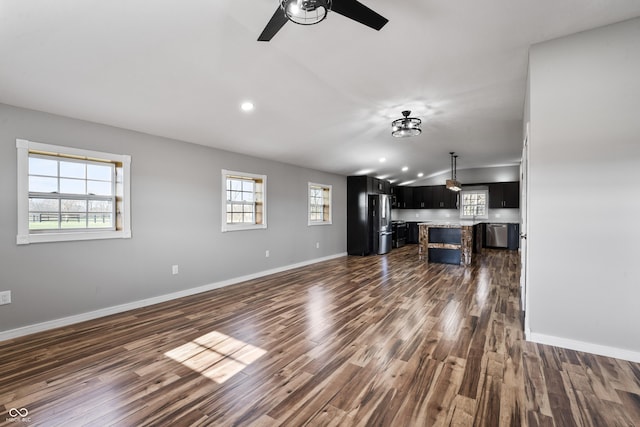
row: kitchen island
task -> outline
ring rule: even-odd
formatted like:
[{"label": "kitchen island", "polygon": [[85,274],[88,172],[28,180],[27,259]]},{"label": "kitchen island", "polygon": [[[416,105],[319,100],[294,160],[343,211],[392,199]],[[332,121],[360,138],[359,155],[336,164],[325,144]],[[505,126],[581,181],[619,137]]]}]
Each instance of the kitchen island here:
[{"label": "kitchen island", "polygon": [[463,222],[447,223],[427,222],[418,224],[419,230],[418,256],[421,261],[447,263],[449,264],[470,265],[472,261],[472,253],[480,251],[481,245],[480,239],[473,237],[477,235],[476,227],[480,222],[465,221]]}]

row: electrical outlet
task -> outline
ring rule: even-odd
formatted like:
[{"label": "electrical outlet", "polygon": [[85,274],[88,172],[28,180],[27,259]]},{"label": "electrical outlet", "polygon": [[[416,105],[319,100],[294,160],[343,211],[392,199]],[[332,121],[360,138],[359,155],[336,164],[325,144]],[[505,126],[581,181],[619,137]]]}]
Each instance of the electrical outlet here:
[{"label": "electrical outlet", "polygon": [[0,305],[10,304],[11,302],[11,291],[4,291],[0,292]]},{"label": "electrical outlet", "polygon": [[316,242],[316,248],[320,248],[320,243],[318,242]]},{"label": "electrical outlet", "polygon": [[265,252],[265,257],[269,258],[268,257],[270,256],[270,252],[271,251],[267,250]]},{"label": "electrical outlet", "polygon": [[177,265],[173,265],[172,268],[172,273],[173,275],[177,275],[179,272],[179,266]]}]

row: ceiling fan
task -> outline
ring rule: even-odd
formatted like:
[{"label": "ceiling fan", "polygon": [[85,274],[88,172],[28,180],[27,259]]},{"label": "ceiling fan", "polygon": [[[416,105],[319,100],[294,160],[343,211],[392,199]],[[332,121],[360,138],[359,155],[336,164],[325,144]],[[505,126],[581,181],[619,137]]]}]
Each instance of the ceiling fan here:
[{"label": "ceiling fan", "polygon": [[362,4],[356,0],[281,0],[280,4],[260,35],[257,41],[270,41],[275,35],[284,25],[288,21],[303,25],[312,25],[322,21],[330,10],[367,26],[376,30],[380,30],[388,21],[387,19]]}]

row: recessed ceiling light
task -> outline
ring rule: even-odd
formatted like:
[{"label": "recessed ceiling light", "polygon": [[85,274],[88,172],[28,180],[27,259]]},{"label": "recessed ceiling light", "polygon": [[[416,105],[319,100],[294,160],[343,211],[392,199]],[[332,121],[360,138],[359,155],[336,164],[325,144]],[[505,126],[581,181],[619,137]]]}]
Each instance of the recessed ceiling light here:
[{"label": "recessed ceiling light", "polygon": [[408,166],[404,166],[402,169],[403,172],[405,172],[409,170],[409,167]]},{"label": "recessed ceiling light", "polygon": [[241,109],[246,112],[252,111],[254,109],[254,105],[252,102],[246,101],[241,104]]},{"label": "recessed ceiling light", "polygon": [[379,159],[380,164],[381,163],[382,163],[386,162],[386,158],[382,157]]},{"label": "recessed ceiling light", "polygon": [[364,169],[357,171],[353,174],[356,175],[368,175],[373,173],[375,171],[372,169]]},{"label": "recessed ceiling light", "polygon": [[425,175],[421,172],[417,174],[417,177],[421,178],[422,177]]}]

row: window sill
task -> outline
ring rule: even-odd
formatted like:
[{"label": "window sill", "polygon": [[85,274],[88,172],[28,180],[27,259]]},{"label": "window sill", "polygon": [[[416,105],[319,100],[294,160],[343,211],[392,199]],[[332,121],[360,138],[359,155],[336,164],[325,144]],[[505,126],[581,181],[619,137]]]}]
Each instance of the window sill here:
[{"label": "window sill", "polygon": [[332,223],[331,221],[328,221],[324,222],[308,222],[307,226],[319,226],[328,225],[332,225]]},{"label": "window sill", "polygon": [[17,245],[25,245],[35,243],[61,242],[72,241],[94,240],[115,239],[126,239],[131,238],[131,231],[97,231],[96,232],[50,233],[18,235],[16,241]]},{"label": "window sill", "polygon": [[221,230],[223,233],[227,232],[238,231],[251,230],[260,229],[264,229],[268,228],[266,224],[259,224],[257,225],[240,225],[234,226],[224,225]]}]

